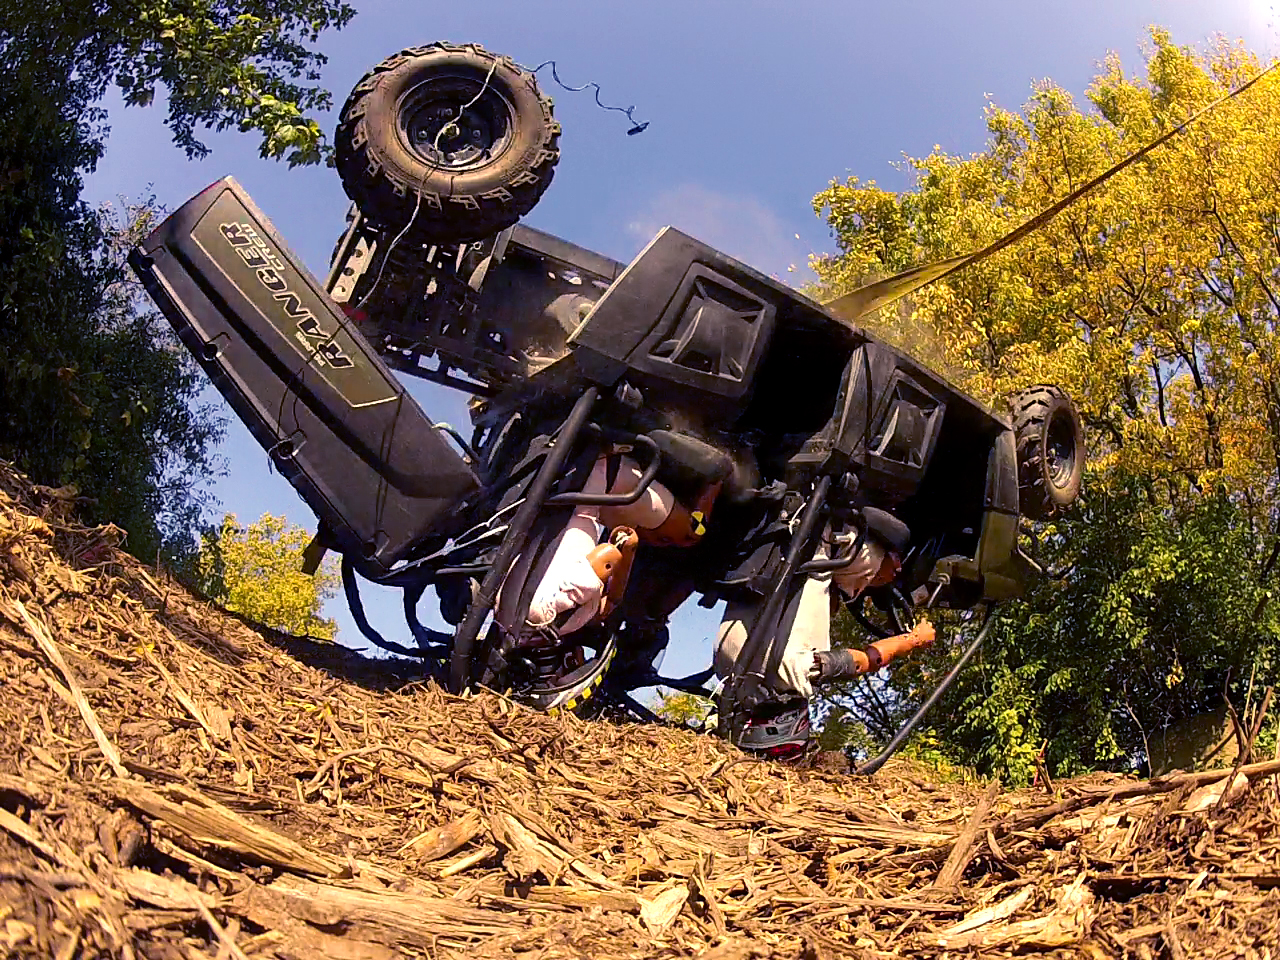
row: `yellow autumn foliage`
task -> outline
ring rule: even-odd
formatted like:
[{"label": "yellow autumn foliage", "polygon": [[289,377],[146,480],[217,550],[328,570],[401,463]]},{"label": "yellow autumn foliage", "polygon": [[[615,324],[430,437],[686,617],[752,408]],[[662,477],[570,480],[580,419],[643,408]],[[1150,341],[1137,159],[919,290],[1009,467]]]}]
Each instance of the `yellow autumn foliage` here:
[{"label": "yellow autumn foliage", "polygon": [[337,632],[336,622],[320,615],[325,600],[335,595],[341,580],[336,559],[330,555],[313,577],[302,572],[303,553],[311,538],[306,529],[289,523],[286,518],[266,513],[247,527],[240,526],[234,513],[226,515],[216,535],[203,537],[196,563],[197,575],[215,599],[234,612],[286,633],[334,640]]},{"label": "yellow autumn foliage", "polygon": [[[1265,517],[1280,474],[1280,74],[1273,73],[1062,213],[1049,225],[987,261],[964,269],[873,318],[868,325],[930,363],[985,401],[995,403],[1033,382],[1057,382],[1072,394],[1086,418],[1094,479],[1120,474],[1147,478],[1153,495],[1176,498],[1189,492],[1225,489]],[[1166,32],[1153,28],[1144,73],[1129,76],[1116,56],[1106,58],[1081,107],[1061,88],[1045,82],[1020,112],[987,105],[987,149],[966,158],[936,151],[905,162],[916,178],[912,188],[897,194],[855,179],[834,182],[813,201],[838,237],[839,253],[813,258],[818,299],[828,299],[898,270],[981,248],[1263,69],[1257,58],[1240,46],[1219,42],[1203,53],[1173,45]]]},{"label": "yellow autumn foliage", "polygon": [[665,720],[685,726],[701,727],[712,710],[712,703],[708,698],[685,692],[669,690],[661,693],[659,702],[655,709],[656,714]]}]

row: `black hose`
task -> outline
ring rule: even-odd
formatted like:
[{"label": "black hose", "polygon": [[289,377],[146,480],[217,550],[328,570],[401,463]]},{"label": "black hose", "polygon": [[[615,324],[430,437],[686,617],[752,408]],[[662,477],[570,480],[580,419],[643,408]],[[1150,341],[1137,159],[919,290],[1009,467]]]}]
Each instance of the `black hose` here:
[{"label": "black hose", "polygon": [[896,734],[880,754],[856,770],[857,774],[870,775],[877,771],[893,755],[954,681],[961,671],[983,643],[993,623],[994,602],[988,606],[983,621],[977,634],[965,650],[960,658],[929,697]]},{"label": "black hose", "polygon": [[365,638],[378,647],[403,656],[418,659],[428,658],[434,655],[427,651],[410,648],[386,639],[370,624],[366,616],[355,575],[354,565],[348,556],[343,554],[341,564],[341,570],[344,592],[351,614],[358,628]]},{"label": "black hose", "polygon": [[420,649],[433,656],[443,656],[452,640],[451,635],[425,627],[417,616],[417,606],[426,588],[426,584],[418,584],[403,589],[403,604],[405,617],[411,633]]},{"label": "black hose", "polygon": [[524,547],[533,524],[541,512],[551,487],[558,478],[572,450],[578,434],[587,420],[598,396],[598,387],[590,386],[582,393],[558,432],[551,448],[529,487],[485,576],[454,637],[450,661],[449,686],[452,692],[461,693],[467,686],[470,676],[472,650],[481,627],[493,605],[503,582],[515,558]]},{"label": "black hose", "polygon": [[857,535],[846,550],[834,557],[818,560],[812,560],[800,566],[797,570],[797,574],[807,574],[833,571],[848,566],[853,563],[866,540],[865,526]]}]

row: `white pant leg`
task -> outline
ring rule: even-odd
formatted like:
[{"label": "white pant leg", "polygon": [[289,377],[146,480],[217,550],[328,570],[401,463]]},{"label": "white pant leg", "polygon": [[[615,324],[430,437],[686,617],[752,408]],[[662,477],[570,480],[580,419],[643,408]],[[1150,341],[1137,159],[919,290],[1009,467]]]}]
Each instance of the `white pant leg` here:
[{"label": "white pant leg", "polygon": [[[884,555],[884,549],[872,541],[865,541],[851,563],[835,571],[807,577],[798,595],[792,597],[779,622],[776,635],[782,638],[783,650],[776,672],[765,679],[768,687],[779,693],[810,698],[813,692],[809,676],[815,652],[830,650],[831,590],[832,581],[850,597],[857,597],[880,568]],[[728,676],[763,605],[761,601],[753,604],[729,603],[718,632],[713,663],[718,677]],[[828,558],[831,531],[828,527],[814,555],[814,559]]]},{"label": "white pant leg", "polygon": [[559,539],[545,574],[535,591],[528,612],[528,621],[535,626],[549,625],[563,612],[574,609],[574,613],[559,631],[563,635],[576,631],[592,619],[599,611],[599,602],[603,593],[603,584],[586,558],[588,553],[597,545],[599,527],[596,520],[589,516],[574,515]]},{"label": "white pant leg", "polygon": [[[603,585],[585,557],[598,543],[600,521],[604,522],[606,529],[621,525],[648,529],[660,526],[671,511],[674,499],[667,489],[655,481],[635,503],[620,507],[578,506],[555,546],[552,558],[530,604],[527,620],[534,625],[547,625],[567,610],[575,611],[559,632],[562,636],[571,633],[587,624],[598,612]],[[619,493],[634,490],[642,474],[639,464],[623,455],[615,482],[609,486],[608,493]],[[589,493],[605,493],[608,480],[606,459],[602,458],[595,463],[583,491]],[[522,557],[512,567],[513,572],[520,569]]]},{"label": "white pant leg", "polygon": [[753,623],[758,612],[758,604],[748,604],[729,602],[719,627],[713,653],[713,665],[717,676],[722,679],[727,678],[731,672],[734,664],[740,655],[749,630]]},{"label": "white pant leg", "polygon": [[[563,612],[578,607],[575,613],[560,631],[562,635],[578,629],[591,619],[598,610],[604,586],[586,559],[588,554],[597,544],[599,536],[598,508],[593,506],[578,506],[555,543],[551,560],[531,599],[526,621],[536,626],[549,625]],[[502,593],[508,582],[523,583],[528,573],[529,559],[522,553],[513,563],[495,602],[495,609],[501,609]],[[606,480],[603,462],[597,462],[584,487],[584,493],[604,493]]]},{"label": "white pant leg", "polygon": [[857,598],[879,571],[885,556],[885,550],[877,543],[867,540],[863,544],[851,563],[833,572],[832,578],[837,587],[851,599]]},{"label": "white pant leg", "polygon": [[767,679],[781,691],[793,692],[806,699],[812,698],[813,690],[809,675],[815,665],[814,652],[830,650],[830,579],[807,577],[798,596],[789,604],[779,625],[779,635],[785,639],[776,674]]},{"label": "white pant leg", "polygon": [[[797,696],[807,699],[813,695],[809,674],[814,664],[814,652],[830,650],[830,580],[823,578],[807,577],[800,590],[791,597],[779,621],[774,643],[781,642],[783,647],[776,671],[765,678],[766,685],[771,691],[788,697]],[[715,672],[722,678],[728,675],[741,653],[749,631],[755,624],[763,605],[762,601],[755,604],[729,603],[719,628],[714,657]]]},{"label": "white pant leg", "polygon": [[[865,542],[851,563],[829,574],[825,573],[807,578],[798,601],[793,599],[780,623],[780,633],[786,639],[776,675],[767,679],[781,690],[796,692],[807,699],[814,693],[809,675],[814,666],[814,653],[830,651],[832,583],[852,597],[859,595],[880,568],[884,552],[877,543]],[[824,559],[828,556],[824,545],[820,545],[815,554],[815,559]]]}]

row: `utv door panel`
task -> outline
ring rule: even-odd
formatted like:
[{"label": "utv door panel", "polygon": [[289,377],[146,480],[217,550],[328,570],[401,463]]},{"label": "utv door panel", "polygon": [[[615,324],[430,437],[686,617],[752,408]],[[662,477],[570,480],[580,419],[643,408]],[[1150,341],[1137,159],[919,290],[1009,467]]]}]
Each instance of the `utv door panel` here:
[{"label": "utv door panel", "polygon": [[864,450],[865,468],[868,474],[880,476],[884,485],[899,487],[904,491],[914,490],[922,479],[932,456],[947,404],[926,391],[920,383],[899,369],[894,372],[881,396],[879,422],[873,430]]},{"label": "utv door panel", "polygon": [[130,255],[132,265],[177,332],[239,416],[322,522],[335,533],[340,550],[355,552],[384,571],[395,564],[465,497],[478,488],[478,481],[364,339],[327,296],[236,182],[228,177],[202,192],[174,213]]}]

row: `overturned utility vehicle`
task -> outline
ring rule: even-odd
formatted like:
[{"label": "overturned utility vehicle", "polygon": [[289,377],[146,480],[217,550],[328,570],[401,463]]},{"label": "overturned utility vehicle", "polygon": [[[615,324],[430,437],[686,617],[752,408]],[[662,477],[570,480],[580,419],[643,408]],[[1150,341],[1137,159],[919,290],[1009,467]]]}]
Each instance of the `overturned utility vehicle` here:
[{"label": "overturned utility vehicle", "polygon": [[[840,560],[813,560],[822,524],[836,520],[856,531],[862,510],[887,510],[907,525],[911,538],[897,582],[870,592],[856,612],[872,630],[894,630],[919,604],[968,609],[1017,596],[1037,564],[1019,548],[1019,524],[1069,506],[1079,491],[1084,460],[1080,420],[1069,399],[1054,386],[1034,385],[1010,401],[1009,416],[993,413],[902,352],[773,279],[673,228],[662,229],[630,263],[620,263],[519,223],[547,186],[557,161],[559,128],[531,73],[478,47],[439,44],[404,51],[375,68],[355,88],[342,110],[336,142],[337,170],[353,203],[325,283],[312,276],[234,179],[220,180],[183,205],[132,253],[131,264],[196,359],[320,521],[311,562],[325,549],[340,552],[347,594],[360,627],[375,643],[422,658],[452,689],[489,685],[546,710],[600,704],[652,718],[631,692],[655,684],[700,691],[711,674],[659,679],[653,664],[667,641],[666,616],[691,592],[704,600],[781,597],[805,574]],[[606,597],[582,629],[531,647],[520,640],[535,582],[568,515],[586,503],[605,510],[637,502],[659,483],[682,505],[683,528],[643,536],[625,564],[602,570]],[[402,588],[412,647],[387,640],[367,625],[359,601],[357,578]],[[471,435],[433,424],[404,386],[403,376],[423,378],[470,394]],[[597,463],[623,452],[641,468],[630,489],[583,492]],[[452,633],[423,627],[416,609],[430,587]],[[743,694],[730,682],[721,696]]]}]

